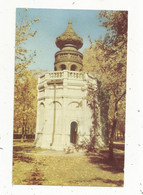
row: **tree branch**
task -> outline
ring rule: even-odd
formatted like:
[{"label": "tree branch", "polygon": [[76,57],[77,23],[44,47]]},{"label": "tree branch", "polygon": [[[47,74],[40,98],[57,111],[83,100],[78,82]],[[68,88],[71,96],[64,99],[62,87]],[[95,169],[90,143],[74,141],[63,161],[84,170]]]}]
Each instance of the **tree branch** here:
[{"label": "tree branch", "polygon": [[124,90],[124,91],[120,97],[116,100],[116,104],[118,104],[118,103],[126,93],[126,90]]}]

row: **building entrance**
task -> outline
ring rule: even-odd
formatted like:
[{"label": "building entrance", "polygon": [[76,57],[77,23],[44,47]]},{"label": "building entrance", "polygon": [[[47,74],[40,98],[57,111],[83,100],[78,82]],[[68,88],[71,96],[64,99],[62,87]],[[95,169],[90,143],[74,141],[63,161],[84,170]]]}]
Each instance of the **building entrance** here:
[{"label": "building entrance", "polygon": [[78,126],[77,121],[76,123],[75,121],[71,123],[70,130],[70,142],[74,144],[78,143],[77,142],[77,132]]}]

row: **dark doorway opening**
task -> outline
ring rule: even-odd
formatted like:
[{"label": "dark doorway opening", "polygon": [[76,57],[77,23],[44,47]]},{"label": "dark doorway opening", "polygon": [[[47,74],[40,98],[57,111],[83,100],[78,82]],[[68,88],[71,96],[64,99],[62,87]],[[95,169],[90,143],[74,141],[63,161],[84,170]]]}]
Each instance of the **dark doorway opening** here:
[{"label": "dark doorway opening", "polygon": [[78,143],[77,142],[77,130],[78,126],[77,121],[76,123],[75,121],[71,123],[70,130],[70,142],[74,144]]},{"label": "dark doorway opening", "polygon": [[61,67],[61,70],[65,70],[66,69],[66,65],[64,64],[63,64],[59,67]]},{"label": "dark doorway opening", "polygon": [[72,65],[71,67],[71,71],[76,71],[76,67],[77,69],[76,65]]}]

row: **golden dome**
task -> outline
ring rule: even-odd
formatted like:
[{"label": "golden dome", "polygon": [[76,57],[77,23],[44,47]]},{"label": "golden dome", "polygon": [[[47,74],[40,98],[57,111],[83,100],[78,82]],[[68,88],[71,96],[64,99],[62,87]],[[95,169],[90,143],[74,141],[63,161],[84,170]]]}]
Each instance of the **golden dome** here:
[{"label": "golden dome", "polygon": [[71,19],[68,23],[68,26],[65,32],[61,35],[56,38],[56,44],[58,48],[62,49],[64,47],[68,46],[75,47],[77,49],[81,48],[83,44],[83,39],[75,33],[72,27],[72,24]]}]

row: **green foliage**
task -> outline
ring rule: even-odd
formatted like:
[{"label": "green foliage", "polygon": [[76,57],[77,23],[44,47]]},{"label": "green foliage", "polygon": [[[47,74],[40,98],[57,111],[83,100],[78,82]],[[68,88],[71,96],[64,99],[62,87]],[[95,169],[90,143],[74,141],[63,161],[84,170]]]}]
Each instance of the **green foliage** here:
[{"label": "green foliage", "polygon": [[[36,19],[32,21],[27,21],[27,15],[24,16],[26,17],[21,19],[21,23],[20,24],[16,24],[16,31],[15,52],[15,84],[14,105],[14,132],[19,132],[21,129],[23,138],[27,132],[28,130],[30,134],[31,133],[35,133],[32,131],[35,130],[36,124],[36,120],[37,98],[37,78],[36,78],[38,73],[34,71],[28,70],[28,67],[33,61],[34,56],[36,56],[36,52],[28,51],[28,50],[24,48],[24,44],[28,39],[29,37],[33,37],[36,35],[36,31],[34,32],[31,31],[31,27],[34,23],[35,22],[40,20]],[[27,10],[25,10],[25,14],[26,14],[27,14]]]},{"label": "green foliage", "polygon": [[29,21],[27,19],[27,10],[25,10],[25,17],[20,19],[22,20],[21,21],[19,25],[17,22],[16,27],[16,32],[15,49],[15,71],[16,77],[19,73],[19,77],[22,77],[24,74],[24,72],[23,72],[27,67],[28,66],[33,62],[33,57],[36,56],[36,51],[32,52],[24,48],[24,44],[30,37],[34,37],[36,35],[37,31],[32,32],[31,27],[34,23],[40,20],[41,19],[36,19]]},{"label": "green foliage", "polygon": [[26,131],[31,131],[31,134],[34,129],[35,129],[36,125],[36,117],[37,99],[37,89],[36,91],[37,84],[37,80],[33,74],[33,71],[29,71],[25,70],[25,78],[22,82],[18,80],[15,84],[15,99],[14,110],[15,108],[14,117],[14,127],[15,131],[19,129],[19,128],[23,129],[24,132],[22,133],[26,134]]},{"label": "green foliage", "polygon": [[123,11],[100,11],[100,19],[102,23],[102,26],[106,27],[108,32],[105,37],[103,41],[101,40],[96,40],[94,44],[90,39],[91,44],[90,48],[85,50],[84,55],[84,70],[96,75],[96,77],[101,84],[99,89],[98,87],[99,92],[98,99],[100,103],[101,113],[101,118],[104,123],[105,128],[108,128],[109,134],[109,146],[113,155],[113,140],[117,125],[124,123],[125,117],[124,118],[125,112],[125,100],[124,96],[126,92],[126,74],[127,52],[127,12]]},{"label": "green foliage", "polygon": [[108,144],[109,136],[109,128],[108,130],[109,124],[108,116],[109,106],[109,101],[110,97],[107,90],[105,89],[107,88],[102,88],[101,86],[101,82],[98,82],[98,101],[100,109],[100,120],[102,125],[101,126],[104,143],[107,145]]}]

